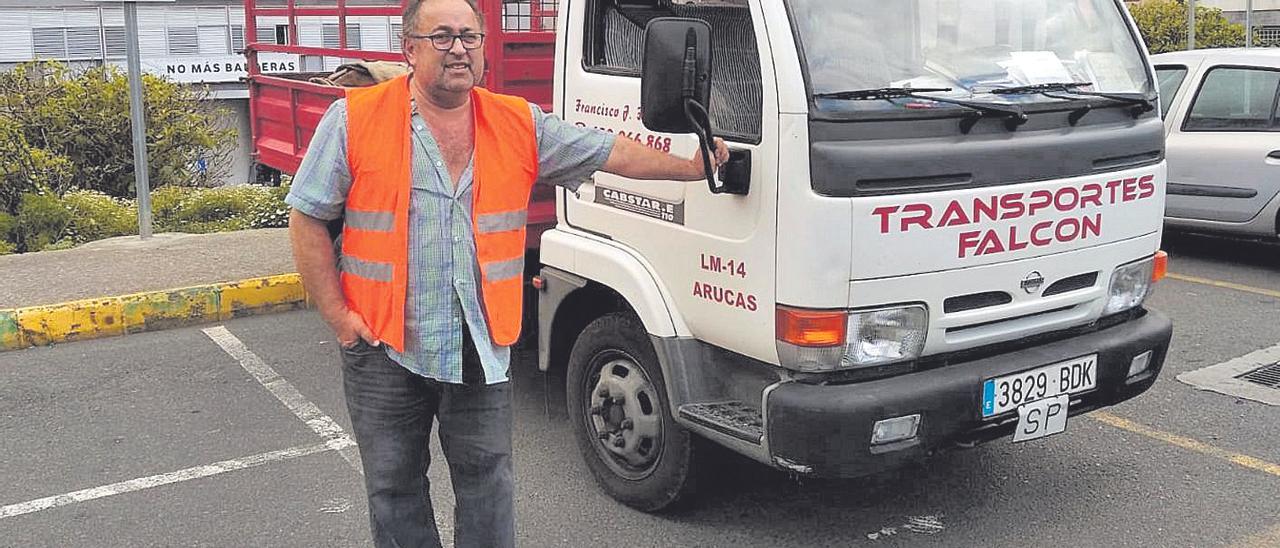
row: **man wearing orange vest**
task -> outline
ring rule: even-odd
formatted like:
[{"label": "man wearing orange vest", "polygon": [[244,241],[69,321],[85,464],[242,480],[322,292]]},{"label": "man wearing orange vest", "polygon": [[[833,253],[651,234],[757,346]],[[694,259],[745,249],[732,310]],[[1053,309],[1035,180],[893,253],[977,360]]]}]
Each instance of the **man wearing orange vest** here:
[{"label": "man wearing orange vest", "polygon": [[[455,492],[455,546],[514,546],[514,523],[509,349],[520,333],[527,205],[534,183],[575,186],[597,169],[635,179],[696,180],[704,177],[701,156],[684,160],[608,133],[572,126],[517,97],[497,95],[476,86],[484,70],[484,20],[474,0],[411,0],[404,10],[402,48],[413,72],[376,86],[352,89],[323,116],[288,195],[293,252],[307,290],[341,345],[345,395],[364,468],[372,532],[376,546],[440,546],[425,472],[429,463],[428,438],[435,419]],[[340,254],[336,254],[328,226],[341,217]],[[715,166],[727,161],[727,147],[716,139]]]}]

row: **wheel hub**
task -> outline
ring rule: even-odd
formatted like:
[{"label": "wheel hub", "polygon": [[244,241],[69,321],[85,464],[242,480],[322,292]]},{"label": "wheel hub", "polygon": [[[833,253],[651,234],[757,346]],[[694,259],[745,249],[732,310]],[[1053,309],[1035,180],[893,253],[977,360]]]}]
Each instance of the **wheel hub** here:
[{"label": "wheel hub", "polygon": [[651,471],[660,453],[662,428],[657,391],[642,369],[632,360],[621,357],[604,361],[589,392],[588,420],[598,439],[597,449],[607,456],[604,462],[622,476],[634,478],[646,476]]}]

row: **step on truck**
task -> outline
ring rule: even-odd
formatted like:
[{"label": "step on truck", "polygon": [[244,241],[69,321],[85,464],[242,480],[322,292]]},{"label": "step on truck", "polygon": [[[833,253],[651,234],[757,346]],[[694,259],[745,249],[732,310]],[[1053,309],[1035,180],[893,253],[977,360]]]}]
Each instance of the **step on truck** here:
[{"label": "step on truck", "polygon": [[601,173],[575,190],[557,189],[557,224],[541,236],[537,335],[539,367],[565,376],[568,417],[588,466],[605,492],[630,505],[650,511],[668,508],[692,491],[700,444],[716,443],[766,465],[809,477],[857,477],[904,465],[948,449],[1009,437],[1016,443],[1064,432],[1072,417],[1138,396],[1156,382],[1173,332],[1170,319],[1142,305],[1166,267],[1159,249],[1165,198],[1164,140],[1152,69],[1136,26],[1117,0],[843,0],[561,0],[556,24],[553,110],[566,120],[689,157],[712,134],[728,141],[732,158],[715,176],[696,183],[636,181]]}]

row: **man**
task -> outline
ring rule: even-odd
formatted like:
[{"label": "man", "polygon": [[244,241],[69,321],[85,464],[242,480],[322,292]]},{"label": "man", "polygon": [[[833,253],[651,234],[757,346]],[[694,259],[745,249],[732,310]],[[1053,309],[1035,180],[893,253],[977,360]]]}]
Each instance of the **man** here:
[{"label": "man", "polygon": [[[309,293],[341,344],[345,395],[363,461],[373,537],[377,546],[439,546],[426,473],[429,462],[428,441],[433,419],[439,421],[439,436],[456,494],[455,541],[457,546],[514,546],[513,475],[511,457],[511,404],[508,379],[509,348],[520,332],[525,212],[534,181],[572,187],[598,169],[636,179],[698,180],[704,176],[700,154],[691,160],[679,159],[607,133],[573,127],[518,98],[495,95],[476,86],[484,70],[483,17],[473,0],[413,0],[405,7],[402,46],[412,73],[376,86],[349,90],[323,117],[286,200],[292,205],[290,229],[296,263]],[[341,261],[336,261],[327,223],[342,216]],[[727,147],[717,138],[714,164],[727,161]]]}]

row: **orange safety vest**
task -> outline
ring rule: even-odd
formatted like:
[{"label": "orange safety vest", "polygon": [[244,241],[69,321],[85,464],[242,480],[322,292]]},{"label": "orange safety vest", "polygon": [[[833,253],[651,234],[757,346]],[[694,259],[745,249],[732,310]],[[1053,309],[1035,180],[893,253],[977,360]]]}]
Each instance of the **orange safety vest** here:
[{"label": "orange safety vest", "polygon": [[[361,315],[376,337],[398,351],[404,352],[404,318],[408,273],[408,217],[411,181],[411,118],[408,74],[374,86],[349,89],[346,94],[348,111],[348,138],[347,157],[353,180],[346,202],[340,266],[341,284],[347,306]],[[480,275],[480,292],[491,337],[496,344],[509,346],[517,340],[521,327],[527,208],[538,171],[536,131],[528,102],[522,98],[495,94],[479,87],[470,93],[475,122],[472,218]]]}]

